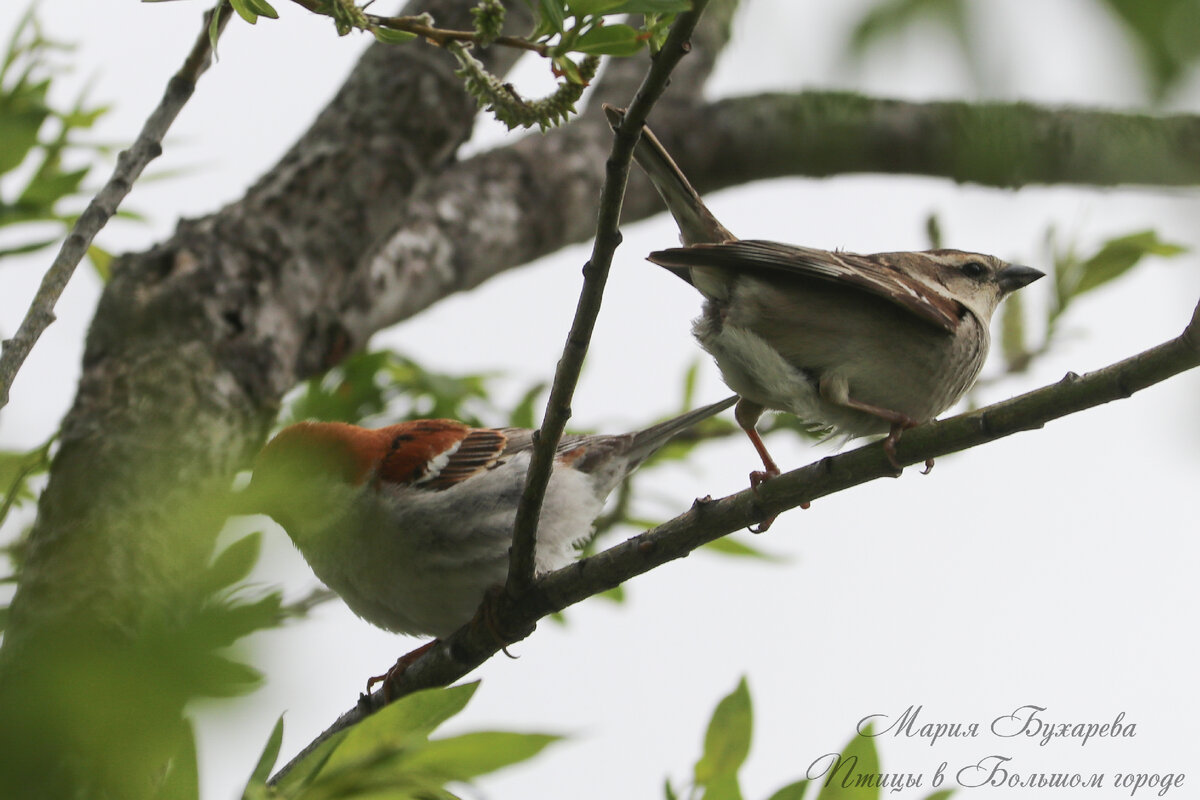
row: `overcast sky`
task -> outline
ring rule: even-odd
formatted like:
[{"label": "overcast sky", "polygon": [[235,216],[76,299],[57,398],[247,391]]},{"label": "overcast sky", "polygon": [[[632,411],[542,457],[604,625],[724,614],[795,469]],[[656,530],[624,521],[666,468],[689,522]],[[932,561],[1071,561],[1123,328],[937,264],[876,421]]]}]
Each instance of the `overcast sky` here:
[{"label": "overcast sky", "polygon": [[[1191,373],[1134,397],[941,461],[932,475],[874,482],[785,515],[755,545],[787,558],[786,564],[743,563],[700,553],[631,582],[626,606],[592,602],[571,610],[567,627],[544,622],[535,635],[477,672],[484,684],[452,731],[502,728],[562,733],[571,737],[532,762],[482,781],[472,797],[661,797],[662,779],[687,780],[714,703],[746,675],[755,703],[755,743],[742,779],[747,798],[763,798],[845,743],[861,718],[923,704],[922,721],[982,724],[1031,703],[1056,722],[1135,722],[1134,738],[1048,743],[981,736],[951,741],[878,738],[884,771],[927,774],[924,789],[894,797],[924,797],[939,763],[955,770],[998,753],[1018,772],[1118,773],[1188,773],[1186,787],[1199,780],[1195,567],[1200,551],[1193,493],[1200,482],[1199,378]],[[1200,295],[1196,192],[1030,188],[1009,192],[920,178],[866,177],[757,183],[708,198],[716,215],[738,235],[865,252],[923,248],[925,217],[938,213],[947,245],[1046,268],[1046,229],[1087,252],[1109,237],[1149,228],[1194,250],[1180,259],[1158,259],[1073,306],[1056,347],[1030,374],[989,385],[981,400],[994,400],[1120,360],[1179,334]],[[1125,108],[1146,105],[1137,59],[1120,30],[1084,0],[972,2],[984,85],[968,81],[953,43],[922,30],[877,49],[860,68],[849,67],[840,49],[864,0],[836,3],[749,0],[710,91],[731,94],[764,89],[845,88],[915,99],[966,97]],[[146,224],[117,223],[99,241],[113,251],[144,248],[167,236],[180,217],[203,215],[238,197],[289,145],[333,92],[367,42],[281,1],[282,20],[230,24],[217,66],[205,76],[151,171],[183,173],[136,187],[127,205],[149,216]],[[354,703],[363,681],[419,642],[375,630],[332,602],[307,621],[254,639],[253,652],[269,683],[248,702],[210,704],[200,710],[204,800],[235,797],[276,717],[286,711],[285,759]],[[703,359],[700,402],[728,394],[687,333],[700,301],[692,289],[642,259],[648,251],[675,243],[675,229],[662,218],[627,227],[574,410],[578,425],[617,433],[675,409],[685,366]],[[509,393],[551,376],[574,306],[587,247],[581,244],[450,301],[374,339],[446,371],[506,371]],[[51,37],[78,44],[74,87],[91,81],[91,98],[114,105],[96,135],[116,145],[131,141],[197,32],[202,4],[44,1],[39,12]],[[101,287],[84,267],[59,304],[59,320],[38,345],[0,418],[0,448],[31,447],[47,438],[72,400],[83,336]],[[740,491],[757,458],[739,438],[701,451],[695,463],[665,470],[650,489],[645,514],[665,519],[701,495]],[[50,256],[44,253],[0,267],[0,334],[12,334]],[[260,578],[299,596],[316,583],[282,531],[270,526]],[[533,296],[543,301],[544,316],[477,333],[460,321]],[[783,469],[797,468],[829,452],[783,434],[767,441]],[[1169,101],[1178,111],[1200,109],[1200,83],[1191,79]],[[1061,794],[992,789],[965,796],[1031,799]],[[23,5],[0,4],[0,33],[6,37]],[[495,126],[484,125],[473,148],[499,140]],[[545,68],[531,63],[517,81],[540,80]],[[1041,307],[1048,286],[1033,285],[1029,305]]]}]

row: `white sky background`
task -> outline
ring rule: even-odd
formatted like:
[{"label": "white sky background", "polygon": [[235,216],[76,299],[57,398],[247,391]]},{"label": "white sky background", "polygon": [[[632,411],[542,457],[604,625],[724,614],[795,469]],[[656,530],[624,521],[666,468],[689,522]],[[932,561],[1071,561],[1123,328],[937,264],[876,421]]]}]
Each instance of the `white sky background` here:
[{"label": "white sky background", "polygon": [[[942,461],[932,475],[878,481],[785,515],[754,544],[791,559],[785,564],[744,563],[701,553],[634,580],[625,607],[595,602],[570,610],[567,628],[548,623],[514,649],[520,660],[494,659],[477,673],[484,685],[451,730],[517,729],[570,735],[528,765],[492,776],[464,794],[485,797],[659,797],[664,776],[687,780],[712,706],[746,674],[755,703],[755,743],[742,780],[747,798],[763,798],[849,739],[859,718],[923,704],[925,722],[987,722],[1024,704],[1045,705],[1048,720],[1105,723],[1121,712],[1138,727],[1136,738],[1047,745],[982,736],[952,742],[879,738],[884,771],[928,774],[924,788],[893,797],[924,797],[929,775],[945,760],[951,771],[996,752],[1017,772],[1188,773],[1183,792],[1200,782],[1195,571],[1200,556],[1193,493],[1200,482],[1199,377],[1193,373],[1135,396]],[[1125,107],[1145,104],[1137,61],[1119,29],[1084,0],[1021,0],[973,4],[988,84],[983,93],[968,83],[952,41],[913,36],[879,47],[860,70],[846,67],[839,50],[865,0],[837,3],[746,0],[735,37],[711,85],[717,95],[765,89],[846,88],[915,99],[969,97]],[[920,178],[862,177],[759,183],[709,197],[716,215],[739,235],[868,252],[925,247],[924,219],[937,211],[947,244],[1045,268],[1044,232],[1052,225],[1086,252],[1108,237],[1153,227],[1166,239],[1200,248],[1195,191],[1028,189],[1013,193]],[[202,80],[152,171],[190,169],[184,175],[136,187],[127,205],[151,216],[150,225],[115,224],[99,240],[112,251],[144,248],[168,235],[179,216],[200,216],[239,196],[289,145],[338,86],[367,39],[335,36],[331,25],[280,1],[283,19],[251,28],[235,18],[221,44],[221,60]],[[253,656],[269,681],[250,701],[206,706],[200,717],[204,800],[235,797],[277,715],[286,711],[285,758],[353,704],[364,681],[418,642],[378,631],[331,602],[307,621],[257,638]],[[642,260],[648,250],[675,243],[674,227],[662,218],[626,228],[574,412],[579,426],[619,432],[676,409],[684,367],[702,356],[687,334],[700,300],[691,288]],[[551,377],[574,306],[587,246],[578,246],[452,300],[374,339],[448,371],[506,370],[514,389]],[[115,105],[97,135],[119,145],[130,142],[196,35],[202,4],[44,1],[39,14],[52,38],[78,43],[76,87],[91,79],[93,99]],[[1117,361],[1180,333],[1200,295],[1195,253],[1175,260],[1151,260],[1134,274],[1080,301],[1064,321],[1069,334],[1030,374],[989,387],[985,399],[997,399]],[[84,266],[59,304],[59,320],[38,345],[0,418],[0,447],[26,447],[46,439],[72,400],[84,334],[101,287]],[[743,489],[756,454],[738,438],[701,451],[703,460],[663,472],[646,513],[664,518],[697,496]],[[0,333],[12,334],[50,256],[45,253],[0,268]],[[270,528],[261,576],[299,596],[315,582],[281,531]],[[767,442],[785,470],[826,454],[783,434]],[[544,309],[472,340],[471,317],[492,320],[495,307]],[[1173,109],[1200,111],[1200,82],[1193,81],[1170,100]],[[992,789],[972,796],[1027,799],[1066,796],[1066,792]],[[726,395],[706,357],[701,402]],[[0,34],[7,35],[24,4],[0,4]],[[497,141],[495,126],[483,126],[483,141]]]}]

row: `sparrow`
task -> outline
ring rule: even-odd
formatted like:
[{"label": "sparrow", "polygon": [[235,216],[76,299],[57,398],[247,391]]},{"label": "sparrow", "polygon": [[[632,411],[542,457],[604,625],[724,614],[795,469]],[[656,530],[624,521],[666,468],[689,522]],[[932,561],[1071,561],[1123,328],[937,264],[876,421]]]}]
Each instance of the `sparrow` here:
[{"label": "sparrow", "polygon": [[[258,454],[241,505],[244,513],[263,513],[280,523],[318,577],[362,619],[387,631],[443,638],[472,619],[488,590],[505,582],[513,526],[530,460],[534,431],[515,428],[474,428],[454,420],[424,419],[373,429],[337,422],[303,422],[284,428]],[[678,433],[734,405],[736,396],[625,435],[569,435],[560,440],[540,517],[535,568],[539,575],[572,563],[578,545],[587,539],[608,495],[641,463]]]},{"label": "sparrow", "polygon": [[[930,420],[956,403],[976,380],[990,347],[989,321],[1004,297],[1045,275],[1041,271],[987,255],[948,249],[863,255],[759,240],[739,240],[715,218],[649,127],[644,127],[633,157],[653,183],[679,227],[682,247],[652,252],[647,259],[690,283],[704,298],[701,316],[694,320],[692,332],[703,349],[713,356],[726,384],[739,396],[734,416],[760,455],[765,470],[749,475],[753,488],[780,472],[755,427],[766,409],[792,413],[816,430],[846,439],[885,433],[884,453],[898,470],[894,447],[902,431]],[[606,116],[615,130],[625,112],[605,105]]]}]

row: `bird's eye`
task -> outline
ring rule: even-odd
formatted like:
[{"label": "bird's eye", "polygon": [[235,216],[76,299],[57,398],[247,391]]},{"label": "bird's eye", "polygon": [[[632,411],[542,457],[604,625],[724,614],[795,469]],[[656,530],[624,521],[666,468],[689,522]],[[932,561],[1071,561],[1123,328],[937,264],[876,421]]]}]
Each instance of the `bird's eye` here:
[{"label": "bird's eye", "polygon": [[978,279],[983,277],[988,274],[988,268],[982,263],[978,261],[971,261],[964,263],[961,269],[965,276],[972,279]]}]

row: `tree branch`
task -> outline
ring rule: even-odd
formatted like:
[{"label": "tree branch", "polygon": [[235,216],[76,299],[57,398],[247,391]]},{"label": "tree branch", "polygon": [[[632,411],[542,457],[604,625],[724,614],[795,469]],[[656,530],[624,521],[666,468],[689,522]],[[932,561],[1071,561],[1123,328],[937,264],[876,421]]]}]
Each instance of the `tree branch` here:
[{"label": "tree branch", "polygon": [[727,98],[704,106],[683,107],[667,126],[655,119],[654,131],[667,130],[660,138],[701,191],[786,175],[819,177],[858,173],[911,174],[944,177],[959,182],[1009,188],[1045,184],[1184,186],[1200,183],[1200,116],[1192,114],[1158,115],[1073,108],[1050,108],[1024,103],[911,102],[840,92],[808,91]]},{"label": "tree branch", "polygon": [[[686,513],[607,550],[541,577],[516,601],[500,609],[495,626],[472,623],[435,645],[390,684],[388,701],[381,689],[360,700],[270,779],[276,783],[326,740],[382,708],[386,703],[421,689],[444,686],[464,676],[505,647],[525,636],[497,642],[495,631],[532,631],[537,621],[666,563],[685,556],[706,543],[816,499],[896,473],[878,441],[842,454],[828,457],[763,483],[757,491],[748,489],[720,500],[698,499]],[[1200,365],[1200,303],[1180,337],[1084,376],[1069,373],[1059,382],[977,410],[906,431],[897,448],[897,457],[903,465],[922,463],[927,459],[965,450],[1020,432],[1040,428],[1047,422],[1122,398]]]},{"label": "tree branch", "polygon": [[613,255],[621,240],[619,229],[622,204],[634,149],[646,117],[666,88],[672,70],[691,48],[690,39],[709,0],[693,0],[692,10],[678,15],[661,50],[656,54],[643,82],[629,107],[625,122],[617,133],[606,166],[606,177],[601,193],[593,252],[584,269],[584,281],[573,322],[555,375],[542,425],[535,435],[530,464],[515,521],[506,589],[509,599],[520,596],[532,584],[535,568],[537,526],[557,447],[571,414],[571,402],[600,309]]},{"label": "tree branch", "polygon": [[227,4],[205,14],[201,31],[179,71],[170,79],[160,103],[147,119],[132,146],[119,154],[112,176],[93,198],[77,220],[45,275],[27,313],[14,336],[0,344],[0,409],[7,405],[11,387],[19,370],[44,330],[55,321],[54,307],[95,237],[117,210],[146,166],[161,154],[163,139],[177,116],[194,92],[196,83],[211,64],[210,22],[212,13],[218,13],[217,36],[222,32],[232,12],[232,7]]}]

